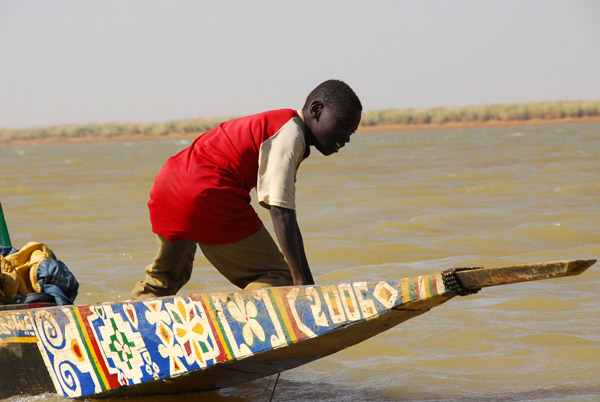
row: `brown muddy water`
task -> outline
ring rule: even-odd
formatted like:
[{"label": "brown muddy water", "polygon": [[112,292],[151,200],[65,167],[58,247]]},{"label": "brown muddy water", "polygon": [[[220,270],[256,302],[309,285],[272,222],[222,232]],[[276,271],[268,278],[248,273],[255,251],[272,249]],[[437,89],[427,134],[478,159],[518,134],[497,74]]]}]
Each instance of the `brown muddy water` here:
[{"label": "brown muddy water", "polygon": [[[554,260],[600,258],[600,124],[371,134],[357,135],[339,154],[327,158],[314,154],[300,166],[297,185],[298,214],[313,272],[318,283],[388,279],[434,273],[453,266],[496,266]],[[457,298],[357,346],[282,374],[273,401],[600,401],[600,262],[580,276],[485,289],[477,295]],[[154,177],[165,160],[189,144],[185,141],[161,142],[0,146],[0,196],[14,246],[20,247],[29,241],[43,241],[72,269],[81,284],[77,304],[125,300],[155,253],[155,243],[149,224],[146,203]],[[107,401],[269,401],[275,378],[270,378],[209,394],[117,399]],[[234,288],[198,253],[193,278],[180,293],[203,292]],[[32,397],[13,397],[7,401],[67,401],[55,394]],[[268,215],[259,211],[271,231]]]}]

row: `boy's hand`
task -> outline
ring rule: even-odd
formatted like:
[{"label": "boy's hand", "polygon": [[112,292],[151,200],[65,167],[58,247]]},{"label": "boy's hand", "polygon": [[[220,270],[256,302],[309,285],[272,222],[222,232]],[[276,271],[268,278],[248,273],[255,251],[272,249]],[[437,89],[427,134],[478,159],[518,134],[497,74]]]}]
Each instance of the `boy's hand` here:
[{"label": "boy's hand", "polygon": [[270,212],[275,232],[280,246],[290,269],[294,285],[307,285],[314,284],[314,282],[305,253],[302,237],[296,219],[296,214],[294,210],[275,206],[270,206]]}]

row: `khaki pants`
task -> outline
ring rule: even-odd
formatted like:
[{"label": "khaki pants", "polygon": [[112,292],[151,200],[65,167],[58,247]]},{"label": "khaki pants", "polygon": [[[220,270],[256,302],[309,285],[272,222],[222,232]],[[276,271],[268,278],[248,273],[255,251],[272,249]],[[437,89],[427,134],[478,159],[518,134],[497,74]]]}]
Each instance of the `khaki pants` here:
[{"label": "khaki pants", "polygon": [[196,249],[198,244],[205,256],[230,282],[243,289],[258,289],[263,287],[292,285],[293,281],[287,263],[266,228],[262,226],[256,234],[237,242],[228,244],[203,244],[188,240],[181,240],[170,243],[164,237],[157,235],[158,250],[153,262],[145,268],[145,279],[136,284],[130,298],[135,299],[159,296],[175,295],[184,284],[188,282],[191,276]]}]

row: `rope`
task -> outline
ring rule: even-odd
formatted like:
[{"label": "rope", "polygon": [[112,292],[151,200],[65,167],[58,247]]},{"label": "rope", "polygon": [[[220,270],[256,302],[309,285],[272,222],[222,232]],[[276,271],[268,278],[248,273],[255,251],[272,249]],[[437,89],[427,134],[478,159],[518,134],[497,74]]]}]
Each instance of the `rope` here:
[{"label": "rope", "polygon": [[442,271],[442,276],[444,285],[448,291],[453,292],[460,296],[464,296],[478,293],[482,288],[472,289],[468,289],[464,287],[464,286],[456,274],[458,272],[477,269],[482,267],[462,267],[460,268],[453,268]]},{"label": "rope", "polygon": [[274,397],[275,390],[281,373],[280,371],[277,375],[274,385],[269,402],[272,402]]}]

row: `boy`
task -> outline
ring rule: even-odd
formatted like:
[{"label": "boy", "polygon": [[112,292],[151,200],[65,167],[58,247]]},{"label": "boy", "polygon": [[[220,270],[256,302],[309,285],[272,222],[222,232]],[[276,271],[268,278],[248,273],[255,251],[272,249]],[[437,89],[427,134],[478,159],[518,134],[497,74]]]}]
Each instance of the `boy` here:
[{"label": "boy", "polygon": [[[209,261],[231,282],[240,288],[255,289],[271,286],[304,285],[314,284],[295,214],[295,188],[296,172],[300,163],[309,156],[311,145],[326,156],[336,152],[346,144],[360,123],[362,105],[350,86],[339,80],[328,80],[316,87],[308,96],[302,110],[283,109],[271,111],[226,122],[197,138],[190,146],[168,160],[156,178],[148,203],[153,232],[157,235],[158,250],[154,262],[145,268],[146,278],[135,285],[131,298],[173,295],[190,279],[197,244]],[[280,251],[250,204],[250,190],[256,186],[259,205],[269,209]]]}]

